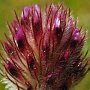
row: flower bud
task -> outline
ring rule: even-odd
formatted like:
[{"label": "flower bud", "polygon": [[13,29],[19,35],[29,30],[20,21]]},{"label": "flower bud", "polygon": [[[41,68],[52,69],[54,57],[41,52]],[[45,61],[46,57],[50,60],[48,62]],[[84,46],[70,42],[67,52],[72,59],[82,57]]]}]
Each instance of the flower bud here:
[{"label": "flower bud", "polygon": [[17,32],[16,35],[16,39],[18,47],[21,51],[24,51],[25,49],[26,44],[25,39],[24,32],[23,34],[22,27],[19,27]]},{"label": "flower bud", "polygon": [[21,17],[23,20],[28,19],[29,19],[30,15],[30,7],[27,6],[26,8],[25,6],[22,12]]},{"label": "flower bud", "polygon": [[79,29],[75,29],[73,32],[72,38],[71,41],[71,45],[72,49],[74,46],[75,48],[78,43],[79,43],[80,39],[80,33]]}]

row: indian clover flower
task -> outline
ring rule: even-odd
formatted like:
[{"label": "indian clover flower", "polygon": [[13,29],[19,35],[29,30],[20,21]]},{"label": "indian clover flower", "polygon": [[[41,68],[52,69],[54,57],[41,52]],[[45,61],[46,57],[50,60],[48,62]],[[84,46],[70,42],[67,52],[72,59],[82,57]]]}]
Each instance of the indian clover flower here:
[{"label": "indian clover flower", "polygon": [[85,33],[82,33],[82,28],[79,29],[76,23],[70,13],[70,10],[65,8],[63,5],[59,5],[55,6],[52,3],[51,5],[46,7],[45,12],[41,12],[41,8],[37,5],[34,5],[30,7],[28,6],[24,7],[24,8],[21,14],[21,18],[19,19],[15,11],[16,19],[10,24],[8,24],[9,29],[10,29],[12,36],[10,37],[5,34],[7,40],[3,43],[1,42],[2,45],[5,52],[6,52],[5,56],[1,54],[0,55],[3,60],[1,61],[2,66],[0,70],[1,75],[5,78],[1,81],[6,84],[6,89],[13,90],[63,90],[67,90],[82,79],[86,74],[89,70],[90,64],[89,66],[88,60],[86,57],[87,52],[84,56],[84,54],[82,50],[85,40],[85,36],[86,37]]}]

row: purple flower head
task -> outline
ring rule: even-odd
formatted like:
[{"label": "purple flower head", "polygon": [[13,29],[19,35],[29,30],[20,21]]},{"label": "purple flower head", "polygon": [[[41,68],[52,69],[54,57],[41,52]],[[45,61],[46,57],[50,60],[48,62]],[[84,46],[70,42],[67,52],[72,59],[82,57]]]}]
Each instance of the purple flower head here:
[{"label": "purple flower head", "polygon": [[0,67],[0,74],[5,78],[4,84],[8,81],[12,83],[11,86],[13,88],[12,84],[16,87],[15,90],[69,90],[70,88],[71,87],[82,79],[90,69],[90,67],[89,60],[86,60],[86,56],[87,52],[84,56],[82,49],[84,45],[85,37],[86,37],[84,33],[82,35],[81,32],[82,29],[79,29],[70,13],[71,12],[62,5],[60,5],[54,6],[54,4],[50,4],[52,5],[46,7],[45,12],[41,12],[41,8],[37,5],[33,5],[32,7],[24,7],[24,8],[21,14],[21,18],[19,20],[16,14],[16,20],[15,20],[10,24],[8,24],[10,30],[12,35],[12,37],[5,35],[7,40],[3,43],[1,43],[5,52],[5,57],[1,52],[0,54],[2,61],[1,63],[2,67]]}]

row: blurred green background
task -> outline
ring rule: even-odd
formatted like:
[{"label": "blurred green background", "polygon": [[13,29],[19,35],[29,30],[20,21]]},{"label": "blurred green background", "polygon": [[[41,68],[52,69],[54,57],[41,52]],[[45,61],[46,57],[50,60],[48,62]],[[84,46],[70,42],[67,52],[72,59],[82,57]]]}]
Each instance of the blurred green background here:
[{"label": "blurred green background", "polygon": [[[55,4],[60,3],[64,2],[62,3],[64,3],[66,7],[70,8],[72,12],[72,14],[75,18],[78,17],[79,21],[78,25],[81,26],[83,26],[84,30],[87,31],[88,31],[88,36],[87,41],[85,45],[84,50],[86,50],[90,48],[89,44],[90,46],[90,1],[88,0],[0,0],[0,40],[5,40],[4,32],[6,32],[8,35],[7,22],[8,20],[9,22],[13,20],[15,16],[13,10],[15,9],[18,15],[20,16],[21,11],[25,5],[26,6],[31,5],[37,3],[42,7],[45,7],[46,4],[51,3],[51,2]],[[90,74],[89,72],[86,76],[78,85],[71,89],[72,90],[90,90]],[[0,90],[5,90],[4,87],[5,86],[0,83]],[[88,56],[90,56],[90,52],[89,50]]]}]

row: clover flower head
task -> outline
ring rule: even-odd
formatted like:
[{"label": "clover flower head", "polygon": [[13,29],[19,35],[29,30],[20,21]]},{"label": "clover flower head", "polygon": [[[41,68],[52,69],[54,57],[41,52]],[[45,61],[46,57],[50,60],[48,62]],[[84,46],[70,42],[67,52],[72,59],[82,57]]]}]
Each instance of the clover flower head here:
[{"label": "clover flower head", "polygon": [[19,19],[15,11],[16,18],[11,24],[7,24],[11,32],[12,36],[10,37],[5,34],[7,40],[3,43],[1,42],[3,48],[6,54],[4,56],[1,52],[0,54],[2,61],[1,63],[2,67],[0,68],[0,72],[3,77],[2,82],[7,84],[6,88],[10,90],[45,90],[67,90],[75,84],[75,83],[80,81],[86,74],[89,70],[90,65],[88,64],[88,60],[82,51],[82,49],[84,45],[86,34],[81,32],[82,30],[83,29],[79,28],[71,15],[70,10],[65,8],[63,5],[59,5],[55,6],[54,4],[50,4],[52,5],[46,7],[45,12],[42,12],[40,6],[38,5],[34,5],[30,7],[28,6],[24,7],[22,12],[21,13],[21,18]]}]

